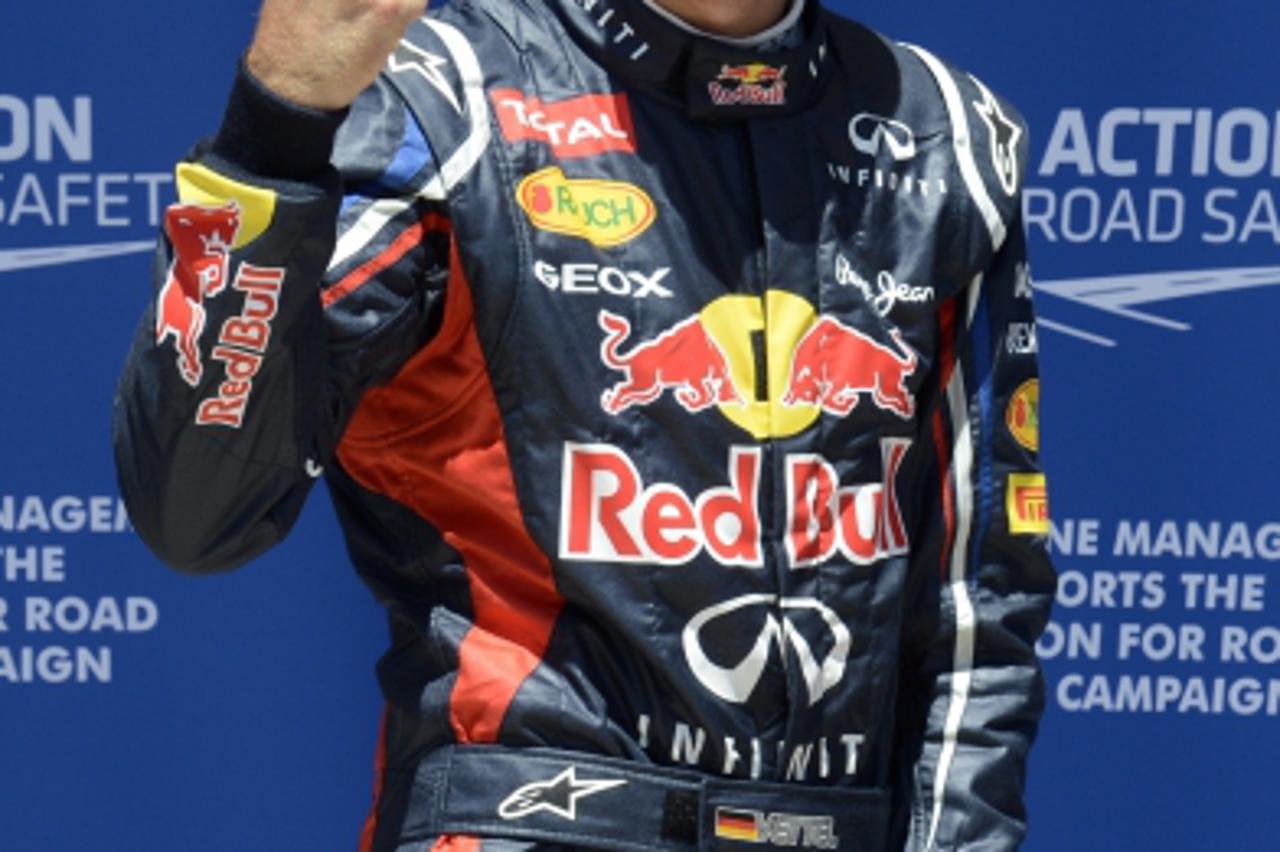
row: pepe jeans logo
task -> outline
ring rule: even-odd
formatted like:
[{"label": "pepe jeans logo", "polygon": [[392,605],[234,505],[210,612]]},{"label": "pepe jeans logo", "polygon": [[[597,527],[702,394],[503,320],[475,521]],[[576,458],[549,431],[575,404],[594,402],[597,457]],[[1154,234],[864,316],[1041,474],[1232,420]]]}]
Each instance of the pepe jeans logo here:
[{"label": "pepe jeans logo", "polygon": [[843,255],[837,255],[834,272],[836,283],[853,287],[860,292],[881,318],[887,316],[898,303],[920,304],[932,301],[935,295],[933,286],[919,286],[897,281],[889,270],[881,270],[876,277],[876,283],[874,288],[853,266]]}]

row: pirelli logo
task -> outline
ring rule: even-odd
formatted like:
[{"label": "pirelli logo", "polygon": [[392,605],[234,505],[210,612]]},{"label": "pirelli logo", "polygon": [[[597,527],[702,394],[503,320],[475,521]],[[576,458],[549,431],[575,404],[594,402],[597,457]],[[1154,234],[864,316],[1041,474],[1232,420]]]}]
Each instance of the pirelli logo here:
[{"label": "pirelli logo", "polygon": [[766,813],[755,810],[717,807],[715,813],[715,834],[718,839],[788,848],[838,849],[838,839],[835,833],[834,818],[829,816],[792,814],[788,813]]},{"label": "pirelli logo", "polygon": [[1006,492],[1006,510],[1009,532],[1016,533],[1044,535],[1050,533],[1047,490],[1044,474],[1039,473],[1011,473],[1008,477]]}]

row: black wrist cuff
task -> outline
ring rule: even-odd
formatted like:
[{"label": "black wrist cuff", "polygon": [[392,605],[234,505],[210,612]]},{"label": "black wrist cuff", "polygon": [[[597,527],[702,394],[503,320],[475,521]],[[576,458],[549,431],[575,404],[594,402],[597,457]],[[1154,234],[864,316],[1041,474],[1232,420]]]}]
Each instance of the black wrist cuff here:
[{"label": "black wrist cuff", "polygon": [[349,110],[322,110],[293,103],[272,92],[251,74],[242,57],[221,124],[212,144],[212,152],[258,176],[291,180],[304,180],[315,176],[328,166],[336,133]]}]

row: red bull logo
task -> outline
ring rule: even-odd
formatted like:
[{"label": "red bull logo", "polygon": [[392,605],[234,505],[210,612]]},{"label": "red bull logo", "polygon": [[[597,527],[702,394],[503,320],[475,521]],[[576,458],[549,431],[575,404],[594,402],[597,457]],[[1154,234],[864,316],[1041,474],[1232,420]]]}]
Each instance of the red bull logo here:
[{"label": "red bull logo", "polygon": [[177,365],[181,376],[192,388],[199,384],[203,371],[198,344],[207,317],[202,302],[219,294],[226,287],[229,275],[230,251],[240,227],[240,208],[233,200],[218,208],[191,203],[172,205],[165,214],[165,231],[172,245],[174,257],[157,300],[156,311],[156,338],[157,346],[172,336],[177,353]]},{"label": "red bull logo", "polygon": [[707,84],[712,103],[721,106],[741,105],[760,106],[779,106],[785,104],[785,78],[786,66],[772,66],[759,62],[740,65],[722,65],[716,79]]},{"label": "red bull logo", "polygon": [[763,297],[740,295],[724,296],[645,341],[632,341],[632,328],[627,319],[602,309],[597,317],[605,335],[600,348],[603,364],[624,376],[601,395],[602,409],[613,415],[658,402],[668,390],[680,406],[692,414],[716,407],[722,415],[759,439],[795,435],[812,425],[822,413],[845,417],[864,400],[900,419],[909,419],[915,415],[915,400],[908,382],[917,370],[918,358],[896,329],[889,332],[893,346],[879,342],[829,316],[818,316],[808,302],[794,293],[769,289]]},{"label": "red bull logo", "polygon": [[823,316],[801,340],[794,353],[789,384],[782,401],[784,405],[793,406],[801,403],[819,406],[828,413],[846,417],[866,393],[878,407],[908,420],[914,413],[914,400],[906,386],[906,381],[916,370],[918,358],[905,344],[896,328],[889,333],[903,355],[829,316]]},{"label": "red bull logo", "polygon": [[606,310],[600,310],[599,323],[607,334],[601,346],[601,356],[606,366],[624,373],[627,377],[602,395],[602,405],[609,414],[617,414],[634,405],[646,405],[654,401],[667,389],[674,389],[675,400],[689,412],[696,413],[716,404],[740,403],[742,399],[734,385],[726,356],[697,315],[687,318],[651,340],[633,345],[629,352],[623,354],[620,349],[632,333],[629,321]]},{"label": "red bull logo", "polygon": [[[737,446],[730,449],[726,486],[713,486],[697,496],[688,495],[676,483],[645,483],[631,459],[619,448],[610,445],[566,443],[563,465],[560,552],[562,559],[654,564],[683,564],[704,553],[722,565],[763,566],[759,496],[763,450],[754,446]],[[894,482],[911,443],[907,439],[881,439],[882,481],[842,486],[834,467],[817,455],[799,454],[787,456],[787,552],[793,568],[817,564],[840,554],[856,564],[869,564],[907,551],[909,544]]]}]

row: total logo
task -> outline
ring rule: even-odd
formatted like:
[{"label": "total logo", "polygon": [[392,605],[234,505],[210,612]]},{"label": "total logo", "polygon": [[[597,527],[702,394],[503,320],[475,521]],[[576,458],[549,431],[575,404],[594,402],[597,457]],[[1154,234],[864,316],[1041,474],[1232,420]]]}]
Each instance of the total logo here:
[{"label": "total logo", "polygon": [[773,66],[757,62],[741,65],[722,65],[716,79],[708,83],[708,92],[713,103],[718,106],[781,106],[785,104],[786,81],[785,76],[787,66]]},{"label": "total logo", "polygon": [[558,166],[550,166],[525,177],[516,188],[516,200],[533,225],[541,230],[581,238],[598,247],[610,247],[627,243],[648,229],[657,217],[656,206],[648,194],[633,184],[614,180],[568,178]]},{"label": "total logo", "polygon": [[624,94],[588,94],[553,103],[544,102],[535,97],[527,97],[516,89],[493,89],[490,94],[504,137],[510,142],[530,140],[548,145],[557,157],[568,158],[593,156],[607,152],[635,153],[634,127],[627,99]]},{"label": "total logo", "polygon": [[[685,564],[704,552],[720,564],[763,568],[759,498],[763,450],[757,446],[733,446],[727,463],[727,485],[714,487],[692,497],[674,483],[658,482],[646,484],[626,451],[612,445],[565,443],[561,487],[560,557],[565,560],[653,564]],[[812,454],[791,454],[784,459],[786,482],[786,552],[792,569],[819,565],[839,554],[852,563],[866,565],[907,552],[909,543],[896,489],[897,477],[911,442],[905,438],[885,438],[881,440],[881,476],[879,481],[841,486],[838,472],[829,461]],[[738,694],[741,684],[723,689]]]},{"label": "total logo", "polygon": [[918,357],[894,328],[889,346],[829,315],[819,316],[805,299],[789,291],[769,290],[762,296],[735,295],[719,297],[700,312],[675,323],[647,340],[632,341],[632,327],[626,318],[601,309],[598,320],[605,333],[600,352],[603,363],[624,376],[601,395],[601,406],[612,415],[656,403],[668,389],[677,403],[691,414],[715,407],[723,416],[758,439],[795,435],[812,425],[823,412],[844,418],[865,400],[877,409],[907,420],[915,413],[915,398],[907,383],[918,368]]}]

